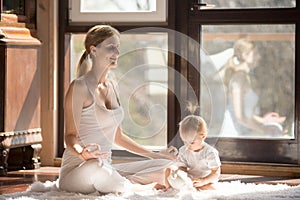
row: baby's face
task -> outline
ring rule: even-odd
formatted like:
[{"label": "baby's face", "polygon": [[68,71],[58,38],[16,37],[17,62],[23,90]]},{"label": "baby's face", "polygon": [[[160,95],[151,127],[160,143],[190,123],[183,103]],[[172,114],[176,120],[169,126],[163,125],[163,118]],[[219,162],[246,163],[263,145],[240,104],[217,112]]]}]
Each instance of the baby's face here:
[{"label": "baby's face", "polygon": [[202,149],[203,145],[203,141],[205,136],[203,134],[195,133],[193,138],[191,140],[187,139],[188,140],[183,140],[184,144],[187,146],[188,150],[193,151],[198,151]]}]

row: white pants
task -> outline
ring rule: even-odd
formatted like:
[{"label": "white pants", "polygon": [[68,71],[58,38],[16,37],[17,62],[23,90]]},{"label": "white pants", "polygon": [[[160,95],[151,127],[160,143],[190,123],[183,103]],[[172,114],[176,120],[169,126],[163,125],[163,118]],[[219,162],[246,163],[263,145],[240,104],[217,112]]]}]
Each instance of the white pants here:
[{"label": "white pants", "polygon": [[71,171],[63,177],[60,177],[59,182],[59,188],[64,191],[73,192],[86,193],[84,194],[92,193],[98,191],[102,193],[111,193],[124,192],[130,189],[131,185],[130,181],[123,177],[115,170],[111,168],[108,171],[106,167],[100,166],[98,160],[90,160],[85,162]]},{"label": "white pants", "polygon": [[145,184],[149,184],[155,182],[164,185],[165,183],[165,170],[172,165],[181,166],[184,164],[178,162],[178,163],[174,161],[165,159],[149,159],[151,160],[146,160],[133,162],[117,164],[112,165],[121,175],[125,177],[129,180],[134,183]]}]

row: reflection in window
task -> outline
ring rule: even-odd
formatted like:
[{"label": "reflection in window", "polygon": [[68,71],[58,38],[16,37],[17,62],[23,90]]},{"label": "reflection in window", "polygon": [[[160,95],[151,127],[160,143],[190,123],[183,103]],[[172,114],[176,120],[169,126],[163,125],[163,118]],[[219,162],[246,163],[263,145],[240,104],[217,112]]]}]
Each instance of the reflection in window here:
[{"label": "reflection in window", "polygon": [[[211,84],[215,87],[220,88],[224,88],[226,96],[226,106],[225,113],[213,113],[221,118],[222,124],[211,124],[211,129],[210,136],[229,137],[258,138],[294,138],[294,108],[295,104],[294,100],[295,92],[295,25],[266,25],[212,26],[202,26],[202,46],[210,57],[210,61],[214,65],[216,73],[205,81],[201,81],[201,91],[200,98],[202,114],[209,120],[212,107],[221,105],[214,105],[206,94],[209,94],[207,84]],[[203,71],[206,66],[202,66]]]},{"label": "reflection in window", "polygon": [[291,8],[296,7],[296,0],[284,0],[280,1],[276,0],[225,0],[222,1],[218,0],[206,0],[202,2],[204,2],[211,5],[214,5],[214,7],[202,7],[205,8],[221,9],[228,8],[234,8],[238,9],[249,8]]},{"label": "reflection in window", "polygon": [[[159,149],[166,146],[167,142],[167,93],[168,89],[167,49],[167,33],[156,33],[154,34],[122,34],[121,38],[120,55],[118,61],[118,67],[111,70],[111,74],[118,83],[118,87],[120,94],[120,100],[125,112],[125,116],[122,126],[123,132],[139,143],[153,149]],[[84,34],[72,34],[71,45],[71,67],[70,74],[72,81],[75,77],[76,67],[83,50]]]}]

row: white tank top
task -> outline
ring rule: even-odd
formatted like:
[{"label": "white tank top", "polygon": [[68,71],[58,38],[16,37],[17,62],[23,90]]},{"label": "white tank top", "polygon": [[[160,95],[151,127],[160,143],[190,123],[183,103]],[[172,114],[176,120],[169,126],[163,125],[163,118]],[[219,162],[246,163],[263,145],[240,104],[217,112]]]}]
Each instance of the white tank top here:
[{"label": "white tank top", "polygon": [[[82,146],[87,145],[91,143],[96,143],[100,145],[102,151],[109,153],[109,157],[108,161],[111,162],[111,151],[114,141],[117,129],[120,125],[124,117],[124,113],[123,109],[120,105],[114,109],[108,109],[104,106],[98,104],[95,96],[95,92],[89,88],[90,92],[94,96],[94,100],[92,104],[88,107],[82,109],[80,124],[78,129],[79,133],[79,141]],[[81,164],[83,161],[73,153],[66,149],[65,150],[63,156],[61,168],[61,176]],[[116,96],[118,102],[119,102],[118,95],[115,89],[113,84],[110,84],[111,88]]]}]

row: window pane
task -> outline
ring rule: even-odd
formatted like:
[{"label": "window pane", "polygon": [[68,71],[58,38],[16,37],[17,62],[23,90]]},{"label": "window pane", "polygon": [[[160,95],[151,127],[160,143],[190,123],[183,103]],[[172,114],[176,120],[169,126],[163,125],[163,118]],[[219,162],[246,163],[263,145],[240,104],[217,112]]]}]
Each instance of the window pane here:
[{"label": "window pane", "polygon": [[86,22],[88,23],[93,22],[102,22],[131,23],[140,22],[144,23],[149,22],[166,22],[167,18],[167,0],[113,0],[115,1],[107,0],[69,0],[69,20],[71,23]]},{"label": "window pane", "polygon": [[3,12],[6,13],[10,14],[25,15],[25,0],[3,0]]},{"label": "window pane", "polygon": [[[214,114],[223,119],[223,124],[211,124],[211,129],[210,136],[253,138],[295,138],[294,131],[294,110],[295,104],[294,100],[295,94],[295,25],[246,25],[216,26],[212,25],[202,26],[202,47],[209,56],[211,62],[215,68],[215,72],[213,76],[201,81],[201,103],[202,113],[208,120]],[[217,105],[213,104],[208,95],[210,92],[208,88],[209,84],[218,89],[223,88],[226,96],[226,103]],[[219,106],[226,105],[225,113],[215,113],[209,114],[214,106]],[[205,66],[201,66],[201,70],[205,70]]]},{"label": "window pane", "polygon": [[80,5],[81,12],[147,12],[156,11],[156,0],[125,0],[127,1],[121,0],[117,0],[113,1],[109,0],[81,0],[81,7]]},{"label": "window pane", "polygon": [[[167,55],[167,33],[131,34],[121,34],[121,42],[120,55],[117,68],[110,71],[117,81],[120,93],[121,104],[125,112],[125,117],[122,126],[123,132],[139,143],[153,149],[159,149],[166,146],[167,142],[167,94],[168,90]],[[71,42],[71,81],[75,77],[76,67],[79,59],[83,51],[84,34],[73,34]]]},{"label": "window pane", "polygon": [[125,119],[123,125],[124,132],[141,144],[148,146],[165,146],[167,143],[167,93],[168,89],[167,58],[167,33],[158,33],[150,34],[122,34],[121,39],[121,55],[119,59],[119,66],[115,71],[119,81],[120,93],[121,100],[125,111]]},{"label": "window pane", "polygon": [[206,3],[209,5],[206,7],[201,7],[203,8],[216,9],[237,8],[235,9],[252,8],[289,8],[296,7],[296,0],[279,0],[281,1],[275,0],[220,0],[204,0],[206,1],[201,1]]}]

